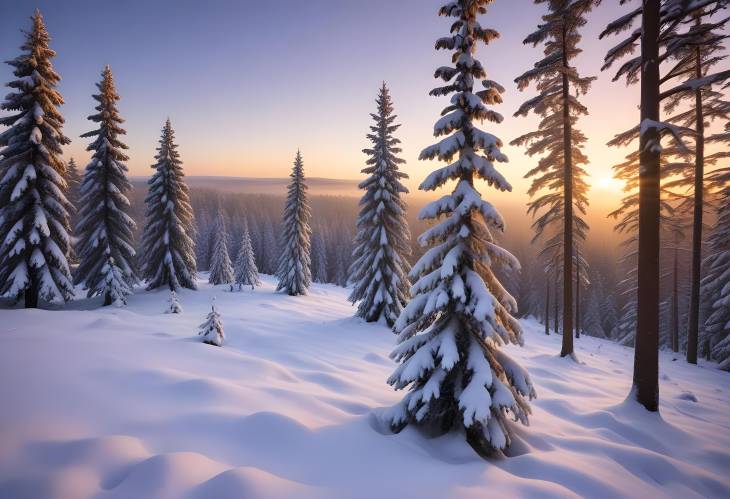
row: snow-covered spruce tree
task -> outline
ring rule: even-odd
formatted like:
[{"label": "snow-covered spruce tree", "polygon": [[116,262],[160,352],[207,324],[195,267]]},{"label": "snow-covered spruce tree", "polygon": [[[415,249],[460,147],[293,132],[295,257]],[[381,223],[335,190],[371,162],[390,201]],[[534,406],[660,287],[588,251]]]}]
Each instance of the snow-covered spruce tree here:
[{"label": "snow-covered spruce tree", "polygon": [[395,122],[391,97],[384,82],[376,99],[377,113],[371,115],[375,122],[367,136],[372,143],[372,148],[362,150],[369,157],[362,172],[368,175],[367,179],[359,184],[359,188],[366,191],[360,202],[360,211],[357,223],[358,232],[354,241],[353,262],[349,270],[349,281],[354,285],[349,300],[353,303],[359,302],[356,315],[371,323],[383,319],[391,328],[408,300],[410,283],[407,276],[410,269],[407,259],[410,254],[410,234],[405,216],[406,206],[400,194],[409,192],[400,180],[408,176],[397,168],[406,161],[396,156],[402,151],[397,145],[401,142],[392,135],[401,126]]},{"label": "snow-covered spruce tree", "polygon": [[264,223],[264,227],[262,237],[262,247],[264,248],[262,252],[262,258],[264,265],[262,265],[262,272],[274,275],[276,271],[280,253],[279,247],[277,243],[274,229],[274,225],[271,220],[267,219]]},{"label": "snow-covered spruce tree", "polygon": [[537,130],[523,135],[512,141],[512,145],[526,145],[528,156],[542,155],[537,166],[527,173],[526,178],[533,178],[529,193],[532,199],[528,209],[536,218],[534,226],[539,232],[549,225],[561,225],[561,265],[563,273],[563,330],[561,356],[573,356],[574,282],[578,293],[580,280],[573,277],[575,249],[586,237],[587,225],[583,217],[588,203],[587,194],[586,171],[580,166],[588,163],[588,159],[582,151],[587,138],[575,127],[579,116],[588,114],[588,109],[578,101],[578,96],[587,94],[594,77],[581,77],[570,62],[582,52],[578,47],[581,37],[579,31],[586,23],[585,15],[592,9],[597,0],[535,0],[535,3],[547,3],[548,13],[542,16],[543,23],[524,40],[525,44],[537,45],[544,44],[544,57],[529,70],[514,80],[522,91],[534,82],[539,95],[531,98],[518,109],[514,116],[527,116],[531,111],[542,118]]},{"label": "snow-covered spruce tree", "polygon": [[92,96],[97,101],[96,114],[89,116],[89,120],[99,124],[99,128],[81,135],[95,138],[86,149],[93,152],[80,188],[79,219],[76,230],[79,265],[76,270],[75,281],[88,289],[87,296],[104,296],[104,305],[122,305],[126,303],[126,296],[132,293],[132,287],[138,281],[134,266],[133,231],[136,226],[129,214],[130,204],[127,195],[132,188],[126,176],[127,168],[124,162],[129,159],[123,152],[128,148],[119,138],[127,132],[120,127],[123,122],[116,107],[119,97],[116,91],[111,70],[107,65],[102,72],[102,79],[97,85],[99,93]]},{"label": "snow-covered spruce tree", "polygon": [[174,139],[174,131],[168,118],[163,128],[156,157],[157,163],[151,167],[156,170],[149,182],[149,191],[145,199],[146,207],[146,223],[142,238],[142,252],[144,256],[143,277],[148,280],[148,290],[167,285],[173,291],[180,287],[195,289],[196,268],[194,239],[195,235],[193,213],[190,205],[188,188],[184,181],[184,175],[180,158]]},{"label": "snow-covered spruce tree", "polygon": [[235,264],[235,282],[238,286],[238,290],[242,290],[242,286],[251,286],[252,291],[257,286],[261,284],[259,277],[254,254],[249,233],[248,226],[244,225],[242,240]]},{"label": "snow-covered spruce tree", "polygon": [[328,263],[327,261],[326,246],[320,230],[314,233],[312,239],[312,273],[314,282],[323,283],[328,283],[327,271]]},{"label": "snow-covered spruce tree", "polygon": [[[508,447],[511,441],[508,414],[527,425],[530,408],[526,399],[536,396],[528,373],[499,348],[506,343],[522,344],[522,329],[515,317],[516,303],[495,276],[495,268],[520,267],[515,258],[496,244],[492,232],[504,230],[504,222],[494,206],[482,199],[473,182],[480,178],[499,190],[510,190],[511,186],[495,168],[494,162],[506,162],[507,158],[500,150],[502,143],[496,136],[476,128],[476,121],[502,122],[502,116],[485,106],[501,103],[502,86],[486,78],[485,70],[474,55],[478,42],[490,43],[499,34],[478,24],[477,16],[485,13],[490,0],[458,0],[442,5],[439,15],[455,18],[448,36],[437,40],[435,48],[453,50],[453,66],[439,67],[434,75],[447,83],[430,91],[433,96],[451,95],[451,99],[434,128],[434,136],[445,138],[421,152],[420,159],[454,162],[431,173],[419,187],[423,190],[435,190],[451,180],[457,181],[453,192],[427,205],[420,213],[420,219],[437,220],[436,224],[421,235],[419,242],[430,247],[413,268],[410,277],[417,279],[412,288],[413,298],[402,312],[395,325],[399,344],[391,356],[401,364],[387,381],[397,389],[410,388],[404,399],[387,413],[392,430],[399,431],[408,424],[422,425],[436,431],[463,431],[469,444],[482,456]],[[482,80],[484,90],[474,91],[474,79]]]},{"label": "snow-covered spruce tree", "polygon": [[196,218],[197,229],[195,247],[196,245],[196,264],[198,269],[203,270],[209,270],[210,266],[211,252],[213,236],[215,229],[215,222],[212,218],[207,210],[203,209]]},{"label": "snow-covered spruce tree", "polygon": [[202,338],[203,343],[204,343],[216,346],[221,346],[225,340],[225,336],[222,322],[215,303],[215,297],[212,304],[211,311],[207,316],[206,320],[200,327],[199,334]]},{"label": "snow-covered spruce tree", "polygon": [[310,253],[310,244],[311,230],[309,225],[311,214],[306,195],[307,186],[305,180],[301,153],[297,151],[292,172],[283,217],[282,227],[281,248],[277,273],[278,280],[277,291],[284,291],[293,296],[306,294],[311,282]]},{"label": "snow-covered spruce tree", "polygon": [[183,309],[181,305],[178,300],[176,292],[174,290],[170,290],[170,296],[168,300],[169,305],[165,312],[171,314],[179,314],[183,312]]},{"label": "snow-covered spruce tree", "polygon": [[[722,369],[730,371],[730,168],[727,167],[714,171],[710,178],[713,186],[719,189],[718,210],[717,219],[708,240],[708,256],[705,261],[706,275],[702,282],[702,294],[706,296],[711,308],[708,316],[705,321],[705,330],[710,339],[710,351],[712,359],[720,363]],[[726,141],[730,140],[730,124],[725,135]]]},{"label": "snow-covered spruce tree", "polygon": [[222,210],[219,209],[216,219],[216,227],[213,235],[214,239],[210,266],[209,283],[214,285],[225,284],[231,284],[234,280],[233,269],[228,250],[228,234]]},{"label": "snow-covered spruce tree", "polygon": [[16,78],[6,85],[12,89],[0,107],[9,114],[0,118],[0,124],[8,127],[0,136],[0,271],[0,295],[23,298],[27,308],[36,308],[40,298],[50,301],[67,301],[73,296],[73,288],[67,258],[69,251],[68,203],[65,193],[67,186],[65,165],[61,158],[61,146],[71,141],[61,133],[64,120],[57,108],[64,102],[56,88],[61,78],[54,70],[51,60],[56,54],[49,46],[50,38],[40,13],[37,9],[32,17],[32,29],[26,33],[21,55],[8,62]]},{"label": "snow-covered spruce tree", "polygon": [[[73,159],[71,157],[66,164],[66,182],[67,186],[66,193],[66,198],[70,207],[69,218],[69,228],[74,229],[78,223],[79,219],[79,200],[81,197],[81,183],[84,179],[84,174]],[[78,263],[78,259],[75,247],[77,243],[76,239],[76,234],[71,234],[73,235],[71,243],[69,246],[69,263]]]},{"label": "snow-covered spruce tree", "polygon": [[66,197],[72,207],[78,209],[80,196],[80,187],[84,177],[84,173],[78,166],[73,157],[71,157],[66,166],[67,193]]}]

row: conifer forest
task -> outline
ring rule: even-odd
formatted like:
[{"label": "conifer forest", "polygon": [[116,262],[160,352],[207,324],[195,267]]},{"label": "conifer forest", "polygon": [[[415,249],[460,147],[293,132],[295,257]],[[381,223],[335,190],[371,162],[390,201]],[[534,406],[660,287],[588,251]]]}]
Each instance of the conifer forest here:
[{"label": "conifer forest", "polygon": [[127,2],[6,0],[0,10],[0,80],[6,87],[0,98],[0,499],[479,498],[728,498],[730,488],[730,0],[403,0],[280,2],[241,0]]}]

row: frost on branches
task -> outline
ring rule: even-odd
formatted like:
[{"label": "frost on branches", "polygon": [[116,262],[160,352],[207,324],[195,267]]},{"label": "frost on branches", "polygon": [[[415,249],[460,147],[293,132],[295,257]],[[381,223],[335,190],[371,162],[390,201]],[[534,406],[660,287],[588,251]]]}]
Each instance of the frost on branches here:
[{"label": "frost on branches", "polygon": [[201,324],[199,334],[202,338],[203,343],[204,343],[216,346],[221,346],[225,339],[224,331],[220,316],[215,303],[215,299],[214,297],[211,312],[207,315],[205,323]]},{"label": "frost on branches", "polygon": [[114,85],[111,69],[107,65],[102,73],[102,81],[96,85],[100,92],[92,97],[99,103],[96,107],[97,112],[88,119],[99,124],[99,128],[81,136],[95,138],[87,148],[93,154],[80,187],[79,218],[76,230],[78,241],[76,249],[79,261],[75,276],[76,283],[83,284],[89,297],[100,295],[104,297],[104,305],[123,305],[137,280],[134,264],[133,231],[136,225],[129,215],[130,203],[127,196],[132,187],[126,176],[127,168],[124,163],[128,158],[123,151],[128,148],[118,137],[126,133],[121,127],[123,121],[115,107],[119,98]]},{"label": "frost on branches", "polygon": [[[726,167],[715,171],[711,178],[712,184],[719,189],[717,221],[708,239],[708,250],[709,254],[705,262],[707,273],[702,282],[702,289],[703,295],[707,296],[711,309],[705,321],[705,332],[709,337],[711,358],[720,363],[720,367],[725,370],[730,371],[730,168]],[[730,140],[730,124],[725,135]]]},{"label": "frost on branches", "polygon": [[65,165],[61,159],[61,146],[71,141],[61,133],[64,120],[57,108],[64,102],[56,87],[60,80],[51,62],[56,53],[48,47],[50,39],[40,12],[36,10],[32,18],[32,29],[26,33],[21,55],[8,62],[16,78],[6,85],[12,89],[0,107],[7,114],[0,118],[0,124],[8,127],[0,136],[0,294],[18,299],[24,297],[25,307],[37,307],[40,298],[50,301],[67,301],[73,296],[73,288],[67,259],[70,243],[68,231],[68,202],[65,195],[67,187]]},{"label": "frost on branches", "polygon": [[358,186],[366,191],[360,202],[360,212],[357,222],[358,232],[354,243],[353,260],[349,280],[355,286],[348,300],[354,303],[359,302],[357,315],[370,323],[383,318],[391,328],[409,297],[409,281],[407,275],[410,268],[406,258],[410,255],[410,234],[405,216],[406,206],[400,195],[408,192],[399,180],[408,176],[397,168],[405,162],[396,155],[402,151],[397,145],[401,142],[392,135],[401,126],[394,123],[393,107],[387,87],[384,82],[377,99],[378,112],[371,115],[375,122],[368,137],[372,144],[372,148],[363,150],[369,157],[362,172],[370,176]]},{"label": "frost on branches", "polygon": [[259,279],[258,270],[255,262],[255,258],[247,225],[244,225],[243,234],[241,243],[235,264],[235,282],[240,290],[245,286],[251,286],[252,290],[261,283]]},{"label": "frost on branches", "polygon": [[283,217],[282,229],[281,250],[277,274],[278,280],[277,291],[285,291],[292,296],[305,294],[311,283],[310,243],[311,231],[309,223],[311,215],[306,196],[307,187],[305,182],[302,157],[299,151],[297,151],[290,182]]},{"label": "frost on branches", "polygon": [[[476,16],[486,12],[487,0],[461,0],[441,6],[440,15],[455,18],[450,36],[437,40],[435,48],[453,50],[454,66],[437,68],[435,75],[447,83],[431,91],[434,96],[451,95],[450,103],[435,126],[434,135],[443,139],[421,152],[420,159],[436,159],[451,163],[430,174],[420,186],[421,190],[435,190],[451,180],[457,181],[453,192],[426,206],[420,213],[420,218],[436,221],[418,240],[429,248],[411,271],[411,277],[417,280],[411,290],[413,297],[395,323],[399,344],[391,356],[401,364],[387,381],[397,389],[410,388],[403,400],[388,412],[391,428],[397,432],[409,423],[428,427],[435,431],[465,431],[467,442],[482,456],[510,446],[510,417],[527,425],[530,408],[526,399],[536,395],[527,372],[499,348],[506,343],[522,344],[522,330],[515,316],[516,303],[496,277],[495,271],[518,268],[519,264],[513,256],[496,244],[492,232],[504,230],[504,222],[494,206],[483,200],[473,185],[477,178],[500,190],[511,190],[511,186],[495,168],[495,162],[506,162],[507,158],[500,150],[502,143],[496,136],[476,128],[475,121],[501,122],[503,117],[486,106],[501,103],[502,86],[488,79],[480,62],[474,58],[477,41],[488,43],[499,35],[496,31],[481,27]],[[482,80],[483,90],[474,91],[474,79]]]},{"label": "frost on branches", "polygon": [[219,208],[218,212],[214,234],[213,251],[211,257],[209,283],[215,285],[232,283],[234,279],[233,270],[228,251],[228,235],[222,211]]},{"label": "frost on branches", "polygon": [[193,212],[190,204],[188,188],[184,181],[182,165],[174,138],[174,133],[169,118],[163,128],[156,157],[155,172],[148,183],[149,191],[146,197],[146,223],[142,238],[142,253],[144,257],[143,277],[148,280],[148,290],[167,285],[172,290],[176,290],[180,287],[195,289],[196,262],[195,257]]}]

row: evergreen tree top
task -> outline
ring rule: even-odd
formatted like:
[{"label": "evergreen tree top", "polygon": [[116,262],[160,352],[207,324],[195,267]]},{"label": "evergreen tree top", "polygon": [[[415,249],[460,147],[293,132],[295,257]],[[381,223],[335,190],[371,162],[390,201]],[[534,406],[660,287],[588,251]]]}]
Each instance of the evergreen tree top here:
[{"label": "evergreen tree top", "polygon": [[[451,35],[437,40],[435,46],[437,50],[453,50],[452,66],[442,66],[437,69],[434,76],[447,84],[431,89],[430,96],[443,96],[452,94],[449,105],[442,111],[442,118],[434,125],[434,137],[446,136],[441,141],[423,150],[418,159],[423,160],[436,158],[441,161],[450,161],[458,154],[456,162],[432,172],[420,186],[420,190],[435,190],[450,180],[476,176],[499,190],[511,190],[511,185],[494,167],[493,162],[508,162],[508,157],[499,150],[504,145],[499,138],[478,128],[474,121],[498,123],[503,121],[502,115],[486,106],[501,103],[504,88],[496,82],[487,79],[487,74],[479,60],[474,57],[478,42],[488,43],[500,36],[496,30],[481,27],[476,15],[484,13],[491,0],[461,0],[443,5],[439,11],[439,15],[458,18],[451,25]],[[474,92],[474,80],[481,80],[483,90]],[[463,185],[464,190],[474,190]]]},{"label": "evergreen tree top", "polygon": [[[161,137],[159,141],[159,146],[155,149],[158,151],[155,157],[157,163],[154,167],[168,167],[179,168],[181,165],[180,155],[178,151],[178,147],[175,141],[175,133],[171,124],[171,120],[167,118],[162,130]],[[179,175],[183,175],[181,167],[179,170]]]},{"label": "evergreen tree top", "polygon": [[61,79],[54,69],[51,60],[57,53],[49,47],[50,37],[47,31],[40,11],[36,10],[31,17],[33,28],[29,31],[23,30],[25,40],[21,47],[22,54],[6,63],[14,68],[13,73],[17,78],[6,85],[14,90],[5,97],[0,109],[17,113],[0,118],[0,124],[8,126],[8,130],[0,134],[0,146],[9,146],[1,154],[6,158],[19,154],[25,145],[25,141],[11,140],[19,135],[29,133],[34,126],[41,127],[43,145],[50,151],[49,159],[52,166],[64,172],[64,166],[56,156],[61,154],[61,145],[70,143],[70,139],[62,134],[61,130],[65,120],[56,107],[65,103],[62,97],[55,87]]},{"label": "evergreen tree top", "polygon": [[71,157],[68,162],[66,166],[67,176],[69,183],[80,183],[83,175],[81,170],[78,166],[73,157]]},{"label": "evergreen tree top", "polygon": [[127,161],[128,157],[119,150],[129,147],[118,139],[118,135],[123,135],[127,132],[119,126],[124,122],[117,109],[116,103],[120,98],[116,90],[111,69],[107,64],[102,72],[102,80],[96,83],[99,93],[92,96],[99,104],[95,107],[98,113],[87,117],[91,121],[100,123],[99,129],[82,134],[81,137],[98,137],[86,149],[90,151],[104,150],[107,154],[112,154],[116,161]]},{"label": "evergreen tree top", "polygon": [[[378,110],[377,114],[371,112],[371,116],[375,123],[369,127],[373,133],[367,134],[367,138],[373,143],[373,147],[364,149],[361,151],[370,157],[366,161],[366,166],[360,172],[372,175],[358,185],[359,189],[380,188],[386,187],[380,184],[380,177],[385,175],[393,186],[387,186],[400,193],[409,193],[408,189],[397,179],[408,178],[406,173],[398,170],[397,165],[404,164],[406,161],[396,155],[401,153],[400,140],[392,135],[401,125],[395,122],[397,116],[393,114],[394,109],[388,88],[385,82],[383,82],[376,99]],[[364,197],[361,204],[367,201]]]},{"label": "evergreen tree top", "polygon": [[305,191],[307,188],[306,184],[303,183],[304,178],[303,159],[300,150],[298,149],[295,157],[294,164],[290,177],[296,181],[297,181],[297,184],[290,184],[293,185],[299,185],[301,182],[300,189]]},{"label": "evergreen tree top", "polygon": [[561,80],[564,74],[572,88],[569,106],[576,114],[587,114],[587,110],[577,100],[578,96],[586,94],[596,77],[580,77],[575,67],[564,65],[564,61],[569,62],[582,52],[578,45],[582,38],[578,29],[586,24],[586,14],[591,11],[597,0],[535,0],[535,3],[547,3],[549,12],[542,17],[544,23],[539,25],[536,31],[527,36],[523,42],[534,47],[544,43],[544,58],[535,63],[533,67],[515,79],[519,89],[523,90],[532,83],[536,83],[539,94],[522,105],[515,115],[524,116],[531,111],[544,116],[558,105],[557,101],[561,94]]}]

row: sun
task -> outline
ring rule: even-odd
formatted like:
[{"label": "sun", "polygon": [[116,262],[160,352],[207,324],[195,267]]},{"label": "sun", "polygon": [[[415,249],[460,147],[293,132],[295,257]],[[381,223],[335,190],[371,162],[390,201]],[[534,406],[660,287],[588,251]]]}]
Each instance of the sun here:
[{"label": "sun", "polygon": [[606,191],[619,192],[623,186],[623,182],[611,176],[599,176],[595,178],[591,185],[593,189]]}]

